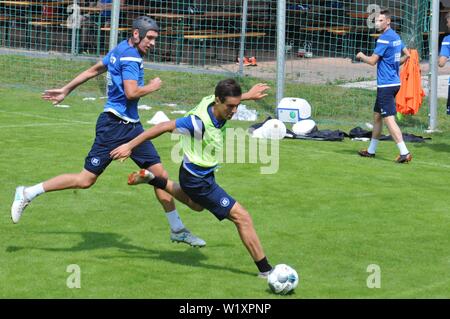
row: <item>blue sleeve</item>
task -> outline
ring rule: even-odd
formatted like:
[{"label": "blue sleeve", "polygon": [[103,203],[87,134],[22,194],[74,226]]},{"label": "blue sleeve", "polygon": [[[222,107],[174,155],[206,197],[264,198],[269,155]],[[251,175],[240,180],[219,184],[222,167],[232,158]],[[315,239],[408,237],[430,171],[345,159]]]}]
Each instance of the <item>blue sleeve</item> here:
[{"label": "blue sleeve", "polygon": [[138,81],[139,77],[140,63],[133,61],[123,61],[122,64],[122,76],[123,80],[133,80]]},{"label": "blue sleeve", "polygon": [[107,67],[109,63],[110,59],[111,51],[104,57],[103,56],[102,62],[105,67]]},{"label": "blue sleeve", "polygon": [[440,56],[449,57],[450,57],[450,43],[449,39],[445,38],[444,39],[442,43],[440,54]]},{"label": "blue sleeve", "polygon": [[[203,123],[200,118],[194,115],[192,115],[185,117],[176,119],[176,128],[174,132],[175,133],[177,133],[185,135],[189,135],[192,137],[199,136],[197,137],[201,139],[203,136],[204,131],[204,127]],[[194,123],[195,120],[195,125]]]},{"label": "blue sleeve", "polygon": [[138,81],[140,72],[141,65],[143,61],[142,57],[138,54],[137,50],[133,49],[134,48],[129,48],[123,52],[120,58],[121,67],[123,80],[133,80]]},{"label": "blue sleeve", "polygon": [[373,53],[381,57],[383,57],[385,53],[389,46],[389,41],[383,39],[379,39],[378,38],[376,47]]}]

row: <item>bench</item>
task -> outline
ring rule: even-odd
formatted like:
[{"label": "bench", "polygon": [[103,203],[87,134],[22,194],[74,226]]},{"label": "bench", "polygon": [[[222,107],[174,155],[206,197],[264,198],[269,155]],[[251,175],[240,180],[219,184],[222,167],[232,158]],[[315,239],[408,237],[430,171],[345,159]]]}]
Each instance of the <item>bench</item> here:
[{"label": "bench", "polygon": [[[30,49],[34,39],[36,39],[32,37],[32,32],[33,28],[37,28],[44,29],[50,28],[54,26],[60,26],[63,21],[51,20],[31,20],[33,21],[28,21],[28,28],[27,32],[29,36],[30,40],[29,43]],[[49,41],[51,40],[51,36],[47,34],[45,36],[44,34],[45,42],[45,51],[48,51],[49,45]],[[37,44],[37,41],[35,41],[34,44]]]},{"label": "bench", "polygon": [[[206,53],[206,42],[209,40],[214,40],[237,39],[241,39],[241,33],[203,33],[201,34],[187,34],[183,35],[183,40],[200,41],[202,47],[201,54],[201,62],[203,66],[205,65]],[[263,37],[267,34],[264,32],[245,32],[245,38],[256,38]],[[192,46],[192,64],[194,64],[194,46]],[[179,63],[179,55],[180,53],[177,49],[177,63]],[[217,57],[217,46],[215,46],[215,52]]]}]

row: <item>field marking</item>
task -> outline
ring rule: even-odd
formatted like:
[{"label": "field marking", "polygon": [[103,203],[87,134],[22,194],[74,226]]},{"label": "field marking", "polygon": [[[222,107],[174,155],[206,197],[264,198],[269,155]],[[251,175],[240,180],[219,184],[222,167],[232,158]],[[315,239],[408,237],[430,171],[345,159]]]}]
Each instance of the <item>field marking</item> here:
[{"label": "field marking", "polygon": [[11,114],[25,116],[29,117],[46,119],[58,121],[63,121],[69,123],[89,124],[94,124],[90,122],[88,122],[75,120],[71,120],[60,118],[54,118],[40,115],[24,113],[20,112],[12,112],[1,110],[0,111],[2,113]]},{"label": "field marking", "polygon": [[94,123],[35,123],[37,124],[33,124],[13,125],[0,125],[0,129],[9,128],[17,128],[30,127],[34,127],[53,126],[53,127],[60,126],[69,126],[74,125],[72,126],[81,125],[88,125],[86,124],[92,125],[90,124],[94,125]]},{"label": "field marking", "polygon": [[[19,115],[37,118],[48,119],[58,121],[64,121],[68,123],[76,124],[86,124],[93,125],[96,123],[75,120],[71,120],[54,118],[33,114],[24,113],[20,112],[12,112],[1,110],[0,111],[2,113]],[[415,160],[411,165],[417,164],[422,165],[431,166],[439,168],[450,169],[450,165],[433,163],[429,162],[419,161]],[[340,155],[347,156],[347,154],[340,154],[336,152],[325,151],[312,148],[308,148],[311,152],[311,150],[316,153],[320,153],[330,155]],[[51,123],[41,123],[45,125],[43,125],[37,123],[33,124],[17,125],[16,127],[34,126],[51,126]],[[12,128],[16,126],[11,125],[9,126],[0,126],[0,128],[7,128],[11,127]],[[54,123],[55,126],[60,125],[65,125],[62,123]]]}]

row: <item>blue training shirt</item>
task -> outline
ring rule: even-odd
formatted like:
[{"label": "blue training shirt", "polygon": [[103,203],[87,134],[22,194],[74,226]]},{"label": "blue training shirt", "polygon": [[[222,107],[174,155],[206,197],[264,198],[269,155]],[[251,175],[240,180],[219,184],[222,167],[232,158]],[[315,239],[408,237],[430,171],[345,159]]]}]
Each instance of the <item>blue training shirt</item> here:
[{"label": "blue training shirt", "polygon": [[107,69],[107,83],[108,99],[104,107],[104,112],[110,112],[126,121],[133,122],[138,122],[139,118],[137,106],[140,99],[128,100],[125,94],[123,80],[136,80],[139,87],[144,86],[144,77],[143,60],[137,49],[128,44],[128,40],[124,40],[105,56],[102,61]]},{"label": "blue training shirt", "polygon": [[[450,35],[448,35],[443,39],[440,52],[440,56],[444,56],[445,57],[450,58]],[[450,77],[449,79],[449,86],[450,84]]]},{"label": "blue training shirt", "polygon": [[401,56],[404,45],[399,35],[393,29],[388,29],[379,37],[374,53],[380,57],[377,66],[377,85],[379,88],[386,87],[400,86],[401,83],[399,75],[400,61]]},{"label": "blue training shirt", "polygon": [[[202,120],[198,116],[194,115],[188,115],[190,116],[176,119],[176,128],[174,132],[180,134],[189,135],[197,139],[202,139],[204,134],[205,130]],[[190,162],[188,158],[184,155],[183,162],[183,167],[194,176],[201,177],[205,176],[215,170],[217,166],[209,167],[201,167],[195,164]],[[216,128],[221,128],[226,122],[226,120],[220,121],[215,117],[212,111],[212,105],[208,109],[208,113],[213,123]]]}]

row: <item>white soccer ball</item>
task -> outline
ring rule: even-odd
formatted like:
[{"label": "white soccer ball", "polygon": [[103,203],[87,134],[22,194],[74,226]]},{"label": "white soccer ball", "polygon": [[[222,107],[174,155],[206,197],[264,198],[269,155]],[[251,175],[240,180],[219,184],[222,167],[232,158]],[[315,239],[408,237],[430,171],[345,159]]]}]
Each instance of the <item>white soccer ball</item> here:
[{"label": "white soccer ball", "polygon": [[284,295],[288,293],[297,287],[299,281],[299,277],[296,271],[291,267],[285,264],[277,264],[268,276],[268,284],[271,290],[275,293]]}]

